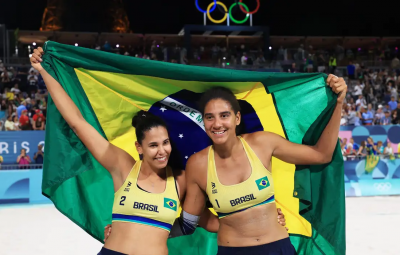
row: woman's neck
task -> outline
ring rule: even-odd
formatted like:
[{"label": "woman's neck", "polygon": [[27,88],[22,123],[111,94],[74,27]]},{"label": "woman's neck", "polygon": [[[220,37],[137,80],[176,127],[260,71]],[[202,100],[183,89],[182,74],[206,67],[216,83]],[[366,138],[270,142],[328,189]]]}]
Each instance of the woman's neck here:
[{"label": "woman's neck", "polygon": [[156,175],[161,178],[165,178],[166,174],[166,168],[155,168],[153,167],[145,161],[143,159],[140,171],[142,175],[149,177],[150,176],[154,176]]},{"label": "woman's neck", "polygon": [[217,145],[213,144],[214,148],[214,151],[218,154],[220,158],[227,158],[231,157],[234,152],[236,152],[239,147],[240,149],[240,141],[238,137],[236,136],[231,138],[230,138],[223,144],[219,144]]}]

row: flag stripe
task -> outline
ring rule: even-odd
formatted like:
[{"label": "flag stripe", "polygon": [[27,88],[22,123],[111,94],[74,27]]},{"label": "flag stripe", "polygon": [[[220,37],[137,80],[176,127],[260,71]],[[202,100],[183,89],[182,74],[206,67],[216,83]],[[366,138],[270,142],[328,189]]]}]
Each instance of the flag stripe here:
[{"label": "flag stripe", "polygon": [[75,67],[75,71],[80,75],[82,75],[91,80],[97,84],[103,87],[112,93],[113,93],[127,102],[142,110],[146,111],[145,109],[139,106],[133,102],[129,99],[125,97],[120,94],[117,93],[111,89],[106,86],[105,86],[101,83],[95,79],[91,76],[87,74],[76,68]]}]

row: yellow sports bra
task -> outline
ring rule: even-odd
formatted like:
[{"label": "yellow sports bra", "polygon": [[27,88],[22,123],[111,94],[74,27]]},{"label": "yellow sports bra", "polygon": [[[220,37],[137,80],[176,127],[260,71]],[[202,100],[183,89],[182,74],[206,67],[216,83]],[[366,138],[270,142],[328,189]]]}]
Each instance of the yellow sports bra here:
[{"label": "yellow sports bra", "polygon": [[274,195],[274,187],[271,173],[264,166],[255,153],[243,138],[239,136],[251,166],[252,171],[250,177],[242,183],[227,186],[220,183],[216,170],[213,146],[210,145],[208,157],[207,184],[206,192],[213,207],[219,218],[222,218],[237,212],[260,205],[275,202]]},{"label": "yellow sports bra", "polygon": [[170,231],[174,222],[178,215],[179,202],[179,198],[177,193],[175,181],[171,167],[167,167],[167,178],[165,191],[162,193],[150,193],[140,189],[137,185],[137,180],[140,172],[142,161],[137,161],[123,184],[114,196],[114,201],[112,213],[112,221],[127,222],[131,222],[155,227]]}]

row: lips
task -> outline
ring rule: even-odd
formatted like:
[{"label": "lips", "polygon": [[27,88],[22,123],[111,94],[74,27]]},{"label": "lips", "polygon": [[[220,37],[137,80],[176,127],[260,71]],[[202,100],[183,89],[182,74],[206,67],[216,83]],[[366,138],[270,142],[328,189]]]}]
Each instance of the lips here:
[{"label": "lips", "polygon": [[221,136],[227,131],[225,130],[221,131],[212,131],[213,134],[217,136]]},{"label": "lips", "polygon": [[162,157],[159,157],[154,159],[160,162],[164,162],[168,159],[167,158],[166,156]]}]

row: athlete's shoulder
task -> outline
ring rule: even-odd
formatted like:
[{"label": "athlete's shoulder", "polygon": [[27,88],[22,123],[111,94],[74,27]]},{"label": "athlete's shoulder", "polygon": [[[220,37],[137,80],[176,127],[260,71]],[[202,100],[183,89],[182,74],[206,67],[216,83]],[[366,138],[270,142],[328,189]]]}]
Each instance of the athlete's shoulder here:
[{"label": "athlete's shoulder", "polygon": [[186,167],[187,174],[196,173],[197,173],[208,170],[207,169],[208,161],[208,154],[210,146],[194,154],[189,158],[187,162]]},{"label": "athlete's shoulder", "polygon": [[192,163],[201,164],[203,161],[203,163],[207,163],[208,159],[208,155],[210,148],[210,146],[209,146],[204,149],[194,154],[189,158],[188,163],[189,164],[194,164]]},{"label": "athlete's shoulder", "polygon": [[275,136],[277,135],[273,133],[266,131],[256,131],[258,132],[244,134],[242,137],[246,142],[253,144],[262,144],[264,143]]},{"label": "athlete's shoulder", "polygon": [[269,150],[274,148],[276,143],[279,142],[280,136],[274,133],[266,131],[259,131],[257,132],[251,133],[243,135],[242,136],[243,138],[247,143],[253,150],[262,151]]}]

